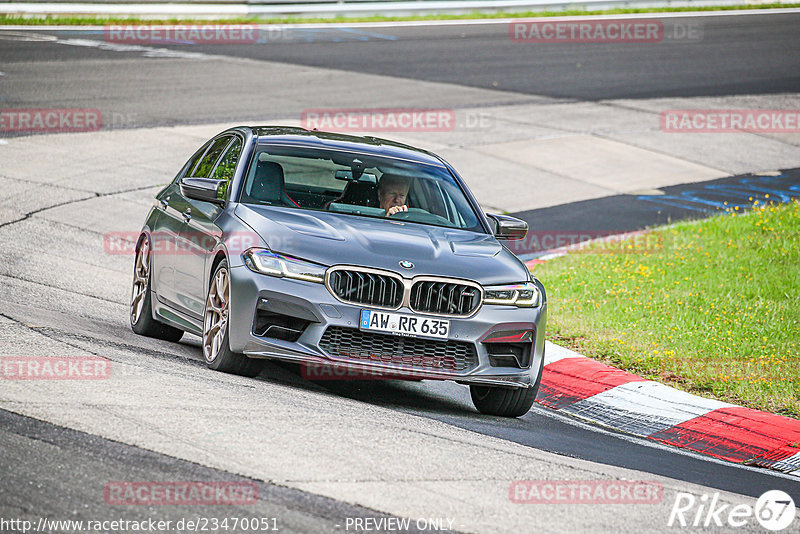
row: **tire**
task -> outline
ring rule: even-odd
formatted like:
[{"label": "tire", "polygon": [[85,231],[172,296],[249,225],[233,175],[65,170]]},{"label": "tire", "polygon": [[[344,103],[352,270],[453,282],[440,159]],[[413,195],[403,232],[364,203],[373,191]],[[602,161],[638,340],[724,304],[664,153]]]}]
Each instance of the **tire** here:
[{"label": "tire", "polygon": [[222,260],[217,266],[211,279],[207,295],[203,326],[202,343],[203,354],[207,365],[210,369],[243,376],[254,377],[260,373],[264,366],[264,361],[249,358],[242,354],[232,352],[230,348],[228,322],[230,302],[230,276],[226,259]]},{"label": "tire", "polygon": [[533,386],[529,388],[516,388],[470,385],[470,392],[473,403],[481,414],[508,417],[518,417],[527,413],[535,401],[540,385],[543,371],[544,355],[543,353],[537,379]]},{"label": "tire", "polygon": [[487,415],[492,415],[506,417],[518,417],[528,413],[536,397],[537,392],[532,388],[514,388],[471,385],[470,390],[473,403],[480,413]]},{"label": "tire", "polygon": [[133,332],[140,335],[173,342],[179,341],[183,335],[183,331],[155,320],[153,316],[151,304],[151,259],[149,238],[145,237],[137,248],[134,266],[134,278],[132,286],[130,308],[130,321]]}]

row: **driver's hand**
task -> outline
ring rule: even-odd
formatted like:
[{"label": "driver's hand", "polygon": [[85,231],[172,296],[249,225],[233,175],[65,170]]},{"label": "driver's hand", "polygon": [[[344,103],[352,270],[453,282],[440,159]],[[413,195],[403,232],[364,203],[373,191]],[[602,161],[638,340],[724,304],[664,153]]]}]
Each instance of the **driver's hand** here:
[{"label": "driver's hand", "polygon": [[400,212],[403,212],[408,211],[408,207],[405,205],[401,205],[403,206],[394,206],[389,208],[386,212],[386,216],[390,216]]}]

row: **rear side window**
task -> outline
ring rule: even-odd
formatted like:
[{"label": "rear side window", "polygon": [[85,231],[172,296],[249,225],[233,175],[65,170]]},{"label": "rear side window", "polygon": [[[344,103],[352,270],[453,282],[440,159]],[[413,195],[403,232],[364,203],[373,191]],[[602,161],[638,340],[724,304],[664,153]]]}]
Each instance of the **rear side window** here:
[{"label": "rear side window", "polygon": [[196,177],[208,178],[214,168],[217,161],[232,138],[229,136],[225,136],[213,142],[213,143],[201,160],[194,169],[189,176]]},{"label": "rear side window", "polygon": [[186,162],[177,176],[176,179],[182,178],[186,176],[192,176],[191,170],[195,168],[207,149],[211,142],[208,142],[204,145]]},{"label": "rear side window", "polygon": [[226,199],[229,185],[234,175],[235,169],[240,157],[243,144],[242,140],[238,137],[234,137],[233,141],[222,156],[212,176],[213,179],[221,180],[225,180],[225,186],[220,191],[220,199]]},{"label": "rear side window", "polygon": [[241,139],[236,136],[221,158],[212,176],[213,179],[230,181],[233,177],[236,165],[238,162],[243,143]]}]

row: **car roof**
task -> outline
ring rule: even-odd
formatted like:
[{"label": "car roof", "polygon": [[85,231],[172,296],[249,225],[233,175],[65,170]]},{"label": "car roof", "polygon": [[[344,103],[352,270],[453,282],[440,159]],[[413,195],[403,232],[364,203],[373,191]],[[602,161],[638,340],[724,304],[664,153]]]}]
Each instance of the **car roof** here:
[{"label": "car roof", "polygon": [[444,167],[443,161],[433,153],[408,145],[385,139],[368,136],[357,136],[338,133],[304,129],[299,127],[283,126],[248,126],[257,140],[259,144],[272,144],[289,145],[308,148],[316,148],[358,152],[379,156],[412,161],[435,166]]}]

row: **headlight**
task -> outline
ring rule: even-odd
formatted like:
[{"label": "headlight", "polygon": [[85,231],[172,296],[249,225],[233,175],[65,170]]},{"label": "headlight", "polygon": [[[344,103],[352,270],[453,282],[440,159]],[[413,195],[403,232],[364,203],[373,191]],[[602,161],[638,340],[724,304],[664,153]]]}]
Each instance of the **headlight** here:
[{"label": "headlight", "polygon": [[523,284],[515,284],[500,286],[492,286],[484,288],[484,304],[488,304],[507,305],[521,307],[538,307],[541,302],[541,294],[537,286],[532,282],[528,282]]},{"label": "headlight", "polygon": [[276,277],[284,277],[313,282],[322,283],[324,279],[325,267],[316,264],[273,252],[267,249],[251,248],[243,253],[244,264],[252,271]]}]

